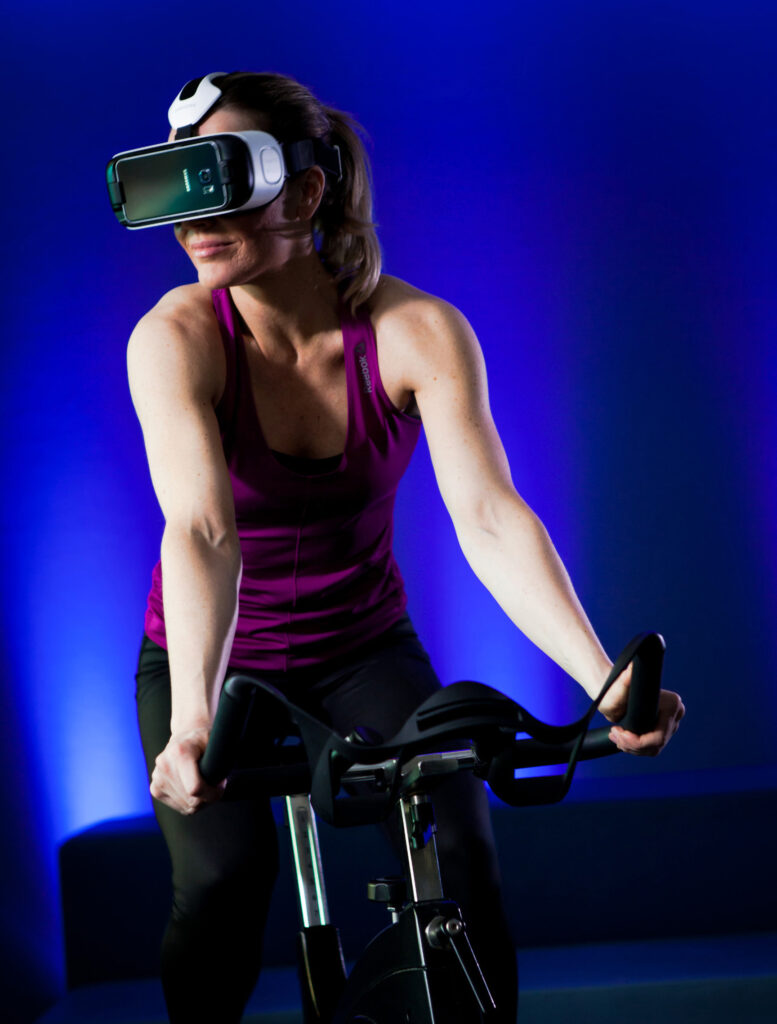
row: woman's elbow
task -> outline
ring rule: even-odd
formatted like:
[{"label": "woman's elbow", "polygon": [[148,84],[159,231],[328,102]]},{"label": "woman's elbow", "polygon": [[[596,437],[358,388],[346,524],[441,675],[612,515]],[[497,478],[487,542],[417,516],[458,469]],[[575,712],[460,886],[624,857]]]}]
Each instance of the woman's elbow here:
[{"label": "woman's elbow", "polygon": [[468,504],[467,508],[460,508],[454,518],[458,532],[473,535],[479,535],[497,539],[507,531],[512,532],[518,526],[523,529],[544,530],[541,521],[513,487],[509,486],[490,491],[485,491]]},{"label": "woman's elbow", "polygon": [[239,566],[240,562],[240,543],[235,523],[220,517],[199,516],[185,519],[167,519],[162,542],[163,551],[166,546],[186,546],[218,554]]}]

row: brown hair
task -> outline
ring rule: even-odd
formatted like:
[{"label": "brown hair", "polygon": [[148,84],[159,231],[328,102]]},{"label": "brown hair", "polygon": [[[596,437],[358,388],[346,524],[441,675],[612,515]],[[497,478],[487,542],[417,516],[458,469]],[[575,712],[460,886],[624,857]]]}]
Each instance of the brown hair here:
[{"label": "brown hair", "polygon": [[343,294],[353,310],[368,299],[377,285],[381,271],[382,256],[373,221],[372,181],[368,157],[362,141],[363,129],[349,114],[324,105],[304,86],[290,77],[272,73],[234,72],[216,81],[223,94],[217,107],[233,107],[262,114],[269,121],[268,130],[281,142],[292,142],[308,138],[318,138],[332,146],[340,146],[343,176],[339,182],[327,174],[327,186],[313,223],[316,245],[322,264],[335,275],[336,282],[347,282]]}]

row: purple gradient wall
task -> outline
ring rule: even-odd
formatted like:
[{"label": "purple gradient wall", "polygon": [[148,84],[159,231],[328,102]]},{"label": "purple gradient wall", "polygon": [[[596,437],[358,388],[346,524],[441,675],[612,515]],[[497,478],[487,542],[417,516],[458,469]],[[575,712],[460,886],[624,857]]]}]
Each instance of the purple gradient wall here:
[{"label": "purple gradient wall", "polygon": [[[114,222],[103,187],[104,162],[116,151],[162,139],[168,102],[185,79],[214,69],[267,68],[295,74],[329,102],[353,111],[372,135],[377,205],[387,271],[449,299],[467,314],[482,340],[490,370],[492,403],[520,491],[544,518],[601,636],[613,654],[636,630],[656,627],[668,637],[667,684],[684,692],[690,711],[681,736],[657,763],[618,759],[584,769],[590,775],[694,772],[702,789],[775,767],[775,653],[771,637],[777,578],[775,439],[777,431],[775,127],[777,11],[770,2],[505,2],[426,4],[299,3],[289,11],[235,1],[226,27],[222,10],[196,0],[158,5],[139,0],[130,8],[38,4],[8,25],[4,224],[3,531],[2,756],[7,843],[2,927],[14,949],[19,1007],[43,1000],[62,982],[54,869],[56,844],[66,835],[99,819],[148,809],[134,722],[132,677],[145,593],[161,529],[125,384],[124,345],[133,324],[163,291],[192,277],[168,230],[126,233]],[[521,638],[473,577],[459,553],[422,449],[404,485],[396,536],[414,617],[445,679],[481,677],[556,720],[581,710],[575,687]]]}]

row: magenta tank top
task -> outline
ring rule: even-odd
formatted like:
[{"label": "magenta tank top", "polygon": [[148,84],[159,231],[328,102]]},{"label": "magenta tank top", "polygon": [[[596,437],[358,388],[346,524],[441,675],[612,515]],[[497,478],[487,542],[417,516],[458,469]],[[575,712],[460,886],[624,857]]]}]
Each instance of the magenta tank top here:
[{"label": "magenta tank top", "polygon": [[[256,413],[242,337],[236,325],[234,308],[227,290],[215,290],[212,298],[225,347],[227,370],[225,391],[216,409],[233,489],[243,563],[238,623],[230,660],[231,667],[270,671],[313,666],[348,653],[387,630],[403,613],[406,603],[403,583],[392,549],[395,492],[419,437],[421,421],[396,409],[386,394],[380,380],[374,332],[367,316],[353,317],[344,304],[340,311],[346,368],[348,421],[345,449],[338,463],[329,472],[307,475],[284,466],[267,447]],[[146,635],[166,647],[163,615],[161,565],[154,568],[145,621]]]}]

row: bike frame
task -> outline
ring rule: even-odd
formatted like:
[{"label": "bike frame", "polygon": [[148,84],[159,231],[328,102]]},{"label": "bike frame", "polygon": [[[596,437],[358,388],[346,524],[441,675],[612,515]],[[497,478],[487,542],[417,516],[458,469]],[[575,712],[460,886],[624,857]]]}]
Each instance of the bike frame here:
[{"label": "bike frame", "polygon": [[[496,690],[477,683],[456,683],[437,692],[417,709],[394,738],[385,743],[367,744],[357,736],[341,737],[263,681],[236,675],[226,681],[207,749],[200,764],[201,775],[213,785],[229,775],[250,705],[259,697],[285,709],[291,734],[301,737],[302,745],[291,749],[278,745],[267,768],[231,776],[226,795],[239,793],[285,795],[294,858],[302,927],[298,937],[298,962],[305,1024],[447,1024],[459,1020],[489,1024],[497,1009],[468,938],[458,906],[444,896],[437,858],[432,792],[440,778],[465,769],[487,779],[494,793],[511,806],[560,801],[568,790],[577,761],[618,752],[608,737],[609,728],[589,730],[590,721],[604,695],[628,664],[633,663],[628,712],[620,724],[638,734],[651,730],[655,722],[665,644],[657,633],[637,636],[618,657],[597,699],[580,721],[564,726],[548,726]],[[393,922],[370,942],[347,978],[338,933],[329,920],[314,809],[329,823],[340,826],[380,822],[399,806],[404,841],[405,887],[382,886]],[[515,779],[515,768],[568,763],[564,776]],[[473,741],[468,749],[449,749],[465,735]]]}]

